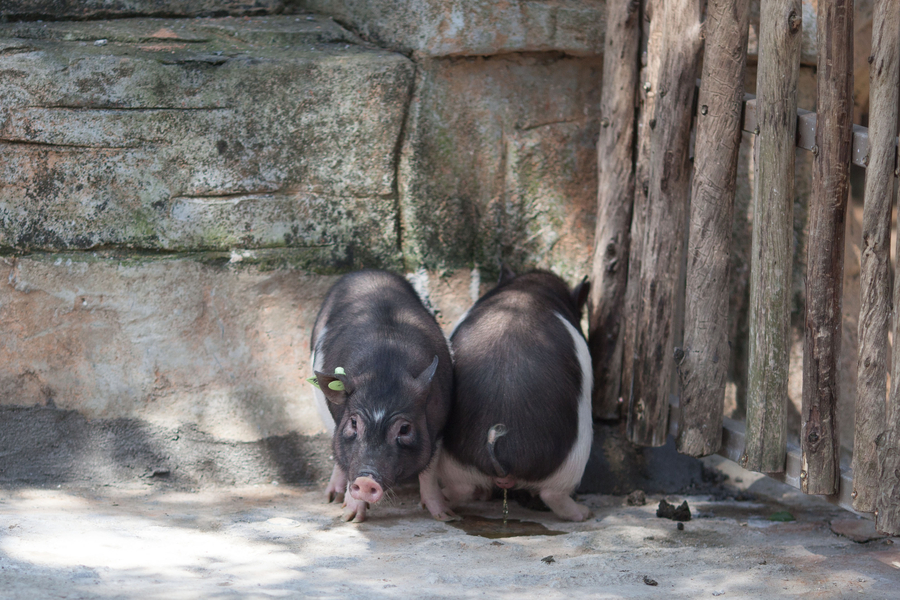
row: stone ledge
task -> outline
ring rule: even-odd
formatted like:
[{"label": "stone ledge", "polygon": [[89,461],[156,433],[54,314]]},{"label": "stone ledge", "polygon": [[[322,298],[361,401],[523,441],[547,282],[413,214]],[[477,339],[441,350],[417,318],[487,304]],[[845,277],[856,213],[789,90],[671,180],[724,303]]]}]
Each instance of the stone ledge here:
[{"label": "stone ledge", "polygon": [[323,16],[241,19],[159,20],[0,25],[0,93],[6,100],[0,111],[0,140],[6,159],[0,169],[0,248],[61,250],[116,246],[153,250],[226,249],[233,247],[333,247],[339,262],[368,253],[368,259],[355,264],[398,265],[395,170],[400,136],[411,91],[414,65],[401,55],[361,46],[354,36]]},{"label": "stone ledge", "polygon": [[10,20],[29,20],[42,19],[51,20],[115,18],[123,18],[139,16],[186,17],[236,15],[255,15],[282,12],[286,4],[284,0],[5,0],[0,16]]},{"label": "stone ledge", "polygon": [[581,56],[602,54],[606,25],[606,0],[362,0],[301,0],[299,4],[304,9],[328,14],[356,30],[364,37],[380,45],[404,52],[413,52],[430,57],[453,56],[476,56],[520,52],[558,51]]}]

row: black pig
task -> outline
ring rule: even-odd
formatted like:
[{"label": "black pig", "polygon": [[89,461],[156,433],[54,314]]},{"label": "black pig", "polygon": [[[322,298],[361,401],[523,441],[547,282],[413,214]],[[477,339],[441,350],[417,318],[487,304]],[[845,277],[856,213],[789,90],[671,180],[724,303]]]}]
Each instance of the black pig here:
[{"label": "black pig", "polygon": [[388,272],[367,270],[344,275],[328,292],[316,320],[311,342],[315,392],[318,403],[326,405],[334,424],[333,448],[336,464],[326,491],[329,501],[344,499],[344,520],[365,521],[367,505],[377,503],[394,484],[418,475],[422,502],[437,520],[455,519],[438,487],[435,469],[430,467],[437,451],[452,399],[452,365],[448,342],[434,318],[426,309],[410,284],[400,276]]},{"label": "black pig", "polygon": [[578,322],[590,287],[585,280],[572,292],[561,278],[547,271],[536,271],[516,277],[505,273],[497,287],[481,298],[462,319],[450,337],[454,354],[455,400],[445,432],[440,469],[445,496],[454,504],[496,487],[533,490],[562,520],[583,521],[591,512],[570,497],[582,478],[592,442],[591,394],[593,381],[590,354]]}]

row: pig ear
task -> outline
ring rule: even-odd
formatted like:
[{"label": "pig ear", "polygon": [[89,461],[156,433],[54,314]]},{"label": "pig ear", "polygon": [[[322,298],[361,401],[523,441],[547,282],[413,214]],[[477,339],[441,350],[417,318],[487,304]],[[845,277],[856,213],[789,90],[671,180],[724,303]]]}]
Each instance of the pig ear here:
[{"label": "pig ear", "polygon": [[500,274],[498,279],[497,286],[503,285],[516,277],[515,273],[503,262],[500,266]]},{"label": "pig ear", "polygon": [[419,376],[415,378],[414,385],[416,389],[416,393],[418,397],[426,397],[429,390],[439,362],[439,358],[436,354],[432,362]]},{"label": "pig ear", "polygon": [[572,300],[575,304],[576,309],[576,313],[579,317],[588,298],[590,287],[590,283],[586,275],[581,282],[575,288],[571,293]]},{"label": "pig ear", "polygon": [[338,405],[344,405],[349,394],[354,390],[347,374],[337,373],[330,375],[316,371],[315,373],[318,386],[321,390],[329,402]]}]

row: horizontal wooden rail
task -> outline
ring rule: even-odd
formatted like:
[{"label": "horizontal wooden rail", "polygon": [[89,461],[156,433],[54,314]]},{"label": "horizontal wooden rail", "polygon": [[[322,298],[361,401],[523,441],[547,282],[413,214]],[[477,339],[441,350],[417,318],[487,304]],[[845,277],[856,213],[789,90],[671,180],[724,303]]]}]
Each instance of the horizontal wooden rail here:
[{"label": "horizontal wooden rail", "polygon": [[[797,136],[797,147],[811,151],[815,150],[816,113],[798,109]],[[868,128],[857,125],[853,125],[853,136],[851,162],[857,166],[866,167],[868,162]],[[757,133],[756,97],[745,93],[743,130],[750,133]],[[898,166],[894,169],[900,169],[895,150],[894,164]]]},{"label": "horizontal wooden rail", "polygon": [[[738,464],[744,451],[745,443],[745,425],[741,422],[726,417],[723,421],[722,444],[717,454]],[[801,448],[795,444],[788,442],[787,447],[785,470],[781,473],[767,473],[768,477],[800,490],[801,486],[800,474],[802,469]],[[839,491],[835,494],[819,496],[829,502],[854,513],[871,519],[873,514],[860,512],[854,509],[852,505],[853,474],[851,468],[841,467]],[[679,407],[670,405],[669,434],[677,439]]]}]

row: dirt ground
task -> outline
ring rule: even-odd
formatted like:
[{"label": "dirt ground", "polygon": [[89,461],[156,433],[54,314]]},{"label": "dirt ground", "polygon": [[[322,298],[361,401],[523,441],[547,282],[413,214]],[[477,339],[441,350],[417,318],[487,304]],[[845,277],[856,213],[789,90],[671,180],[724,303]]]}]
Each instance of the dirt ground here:
[{"label": "dirt ground", "polygon": [[[861,544],[833,532],[833,528],[871,529],[871,525],[836,507],[744,471],[732,463],[716,460],[731,484],[710,495],[669,497],[670,501],[689,504],[693,516],[680,531],[676,522],[655,516],[660,496],[649,496],[644,506],[630,506],[624,496],[581,495],[595,514],[586,524],[561,523],[550,513],[531,510],[511,501],[509,518],[539,523],[560,535],[531,535],[490,539],[432,519],[418,505],[415,489],[400,489],[389,506],[375,506],[367,523],[350,525],[339,520],[340,507],[324,503],[321,488],[276,484],[179,491],[149,484],[96,487],[13,488],[0,490],[0,597],[20,599],[69,598],[264,598],[287,597],[346,598],[468,598],[472,597],[613,598],[896,598],[900,577],[900,538],[876,538]],[[475,530],[481,517],[501,518],[501,501],[473,503],[462,508],[463,526]],[[769,520],[785,511],[796,520],[785,522]],[[506,532],[523,533],[525,525],[510,523]]]}]

